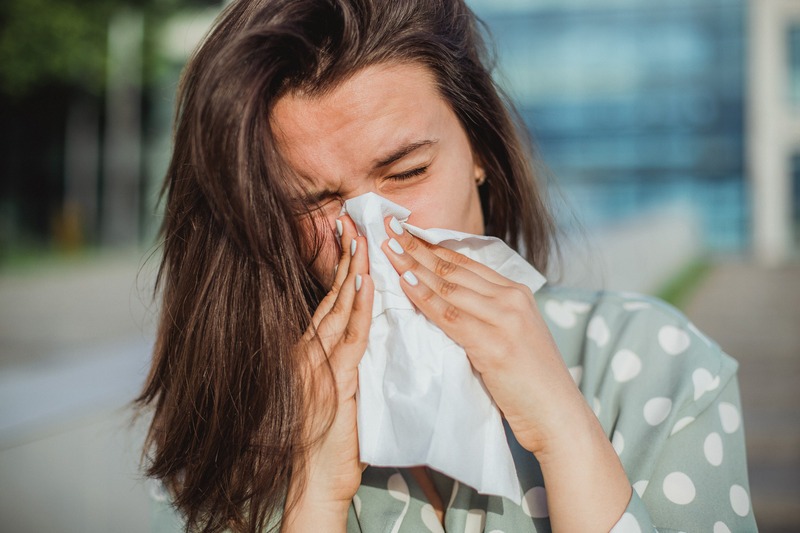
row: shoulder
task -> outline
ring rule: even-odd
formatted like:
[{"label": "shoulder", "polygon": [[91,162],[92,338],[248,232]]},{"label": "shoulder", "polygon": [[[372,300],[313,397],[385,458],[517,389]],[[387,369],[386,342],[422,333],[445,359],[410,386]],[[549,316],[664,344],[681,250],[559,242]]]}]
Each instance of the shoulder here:
[{"label": "shoulder", "polygon": [[681,411],[702,409],[722,387],[735,378],[737,363],[721,350],[718,344],[704,334],[676,308],[656,298],[628,292],[598,291],[551,286],[547,286],[536,294],[537,302],[562,354],[586,398],[598,411],[601,405],[615,417],[634,407],[641,414],[643,409],[649,413],[651,422],[669,413],[674,416]]}]

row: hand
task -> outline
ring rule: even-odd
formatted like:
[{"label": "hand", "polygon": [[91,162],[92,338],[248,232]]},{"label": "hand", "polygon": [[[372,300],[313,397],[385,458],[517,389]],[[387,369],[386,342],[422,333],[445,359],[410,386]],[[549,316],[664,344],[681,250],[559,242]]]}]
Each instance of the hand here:
[{"label": "hand", "polygon": [[564,417],[584,408],[584,402],[542,318],[529,288],[504,277],[490,268],[454,251],[422,241],[405,232],[397,234],[391,229],[401,227],[387,218],[386,223],[387,232],[396,243],[384,242],[382,248],[401,277],[401,286],[417,308],[454,340],[464,348],[472,365],[480,374],[485,385],[506,419],[520,444],[537,455],[543,453],[559,432],[563,433]]},{"label": "hand", "polygon": [[[508,422],[518,442],[538,458],[546,485],[549,514],[553,531],[608,531],[624,512],[632,490],[621,464],[602,428],[575,384],[540,313],[530,290],[525,286],[507,279],[490,268],[453,251],[427,243],[404,232],[397,234],[391,229],[400,226],[386,219],[387,233],[396,240],[383,243],[382,248],[401,277],[401,287],[419,310],[464,348],[472,365],[480,374],[487,389]],[[575,513],[575,501],[587,502]]]},{"label": "hand", "polygon": [[[304,375],[306,413],[304,431],[305,440],[312,444],[307,457],[306,472],[306,485],[302,494],[297,494],[301,489],[293,483],[289,491],[289,501],[299,496],[298,510],[292,517],[293,529],[303,529],[300,525],[310,515],[309,510],[345,509],[345,513],[361,482],[362,466],[359,461],[355,398],[358,382],[358,365],[366,349],[371,319],[374,287],[368,273],[368,258],[365,239],[357,236],[355,227],[350,217],[344,216],[339,219],[342,224],[342,251],[332,288],[315,311],[311,324],[297,346],[297,354],[306,364]],[[331,409],[335,409],[330,428],[325,432],[327,423],[331,421]],[[337,396],[333,397],[334,385]]]}]

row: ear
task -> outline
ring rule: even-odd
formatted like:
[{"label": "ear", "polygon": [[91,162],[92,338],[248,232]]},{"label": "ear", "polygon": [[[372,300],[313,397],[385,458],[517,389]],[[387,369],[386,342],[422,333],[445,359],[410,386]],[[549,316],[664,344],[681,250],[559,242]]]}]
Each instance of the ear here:
[{"label": "ear", "polygon": [[483,185],[486,180],[486,174],[482,164],[479,160],[476,160],[473,167],[473,178],[477,186]]}]

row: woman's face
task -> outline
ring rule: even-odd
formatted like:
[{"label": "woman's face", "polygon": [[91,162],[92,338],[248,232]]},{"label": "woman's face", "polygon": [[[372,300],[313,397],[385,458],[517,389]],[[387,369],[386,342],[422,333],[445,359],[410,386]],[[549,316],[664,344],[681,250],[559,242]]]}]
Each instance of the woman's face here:
[{"label": "woman's face", "polygon": [[314,224],[324,246],[311,268],[315,276],[328,287],[332,283],[334,266],[338,259],[339,245],[335,235],[335,220],[339,214],[342,201],[369,192],[374,192],[412,211],[408,222],[421,227],[439,227],[482,235],[484,227],[476,181],[483,176],[483,170],[473,152],[463,127],[446,101],[440,96],[433,77],[425,67],[412,64],[388,64],[364,68],[330,92],[316,98],[292,92],[276,101],[270,120],[279,150],[293,171],[299,206],[304,201],[318,207],[317,216],[306,217],[310,236]]}]

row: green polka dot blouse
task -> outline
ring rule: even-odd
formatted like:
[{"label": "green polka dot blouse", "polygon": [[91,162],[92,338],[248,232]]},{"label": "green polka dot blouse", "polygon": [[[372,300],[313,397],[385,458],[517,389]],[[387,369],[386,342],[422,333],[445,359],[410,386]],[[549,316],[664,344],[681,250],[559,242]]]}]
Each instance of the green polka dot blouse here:
[{"label": "green polka dot blouse", "polygon": [[[750,502],[737,375],[737,363],[676,310],[658,300],[630,293],[595,292],[546,286],[535,297],[575,381],[595,413],[622,462],[634,490],[627,509],[612,531],[616,533],[658,532],[748,532],[757,530]],[[519,533],[551,531],[547,506],[546,489],[536,457],[519,446],[508,428],[507,433],[523,492],[521,506],[501,497],[481,495],[472,488],[432,470],[431,474],[439,494],[445,495],[445,518],[443,527],[410,471],[402,468],[367,468],[349,510],[348,533],[464,532]],[[182,524],[159,491],[154,491],[154,531],[179,531]]]}]

